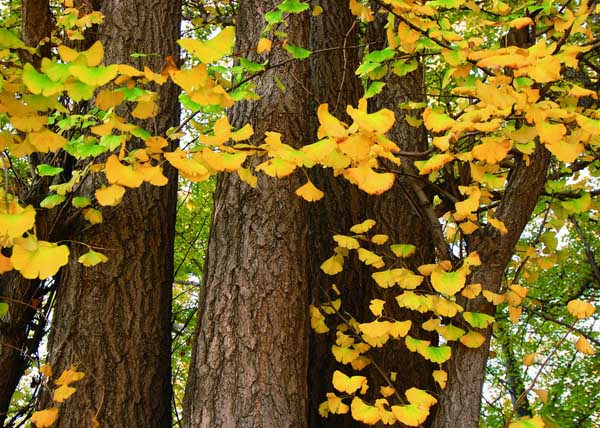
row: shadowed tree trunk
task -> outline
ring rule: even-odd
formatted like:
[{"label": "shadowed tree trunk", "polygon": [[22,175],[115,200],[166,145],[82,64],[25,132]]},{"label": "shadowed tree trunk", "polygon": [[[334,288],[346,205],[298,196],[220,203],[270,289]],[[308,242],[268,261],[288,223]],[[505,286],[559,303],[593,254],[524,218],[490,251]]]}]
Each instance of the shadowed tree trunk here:
[{"label": "shadowed tree trunk", "polygon": [[[299,173],[283,179],[272,179],[261,174],[257,187],[253,189],[232,174],[218,176],[205,277],[205,295],[202,300],[184,406],[185,426],[189,428],[300,428],[306,426],[306,384],[308,332],[307,315],[308,282],[307,277],[307,224],[305,202],[293,193],[305,181]],[[254,143],[260,143],[266,130],[280,132],[284,143],[298,147],[306,142],[308,65],[306,61],[294,61],[267,72],[256,81],[256,93],[262,97],[259,101],[237,103],[230,113],[230,122],[239,127],[249,122],[255,129]],[[250,0],[240,3],[236,26],[236,52],[249,52],[250,60],[258,60],[254,50],[264,27],[264,13],[279,4],[278,0]],[[308,45],[308,12],[289,17],[289,25],[285,30],[291,43],[301,46]],[[272,64],[290,58],[285,51],[275,47],[271,54]],[[276,76],[284,84],[285,92],[277,87]]]},{"label": "shadowed tree trunk", "polygon": [[[311,264],[314,302],[323,301],[329,284],[335,282],[342,293],[342,309],[365,323],[373,317],[368,307],[371,300],[377,298],[387,300],[386,315],[402,320],[415,317],[414,313],[398,309],[393,299],[399,289],[382,290],[371,277],[372,270],[367,268],[353,256],[345,262],[343,272],[332,278],[325,275],[319,269],[320,264],[330,256],[335,245],[331,236],[337,233],[348,234],[352,225],[371,217],[379,223],[374,230],[389,235],[391,243],[413,244],[420,250],[407,264],[411,268],[433,261],[434,255],[428,224],[416,209],[418,205],[408,197],[413,192],[407,178],[398,174],[394,187],[380,196],[370,196],[345,180],[333,177],[330,170],[314,169],[310,177],[325,193],[326,197],[310,206],[312,259]],[[313,19],[311,30],[311,50],[335,47],[347,47],[333,54],[315,55],[311,63],[311,76],[312,90],[316,99],[329,104],[331,113],[347,121],[345,111],[347,104],[356,105],[363,91],[354,72],[358,65],[358,23],[344,0],[331,0],[320,3],[324,10],[323,14]],[[428,147],[424,129],[409,127],[397,105],[405,100],[422,101],[424,97],[422,70],[401,78],[389,73],[384,91],[368,102],[372,111],[387,107],[396,114],[396,123],[388,135],[403,151],[424,151]],[[335,330],[326,335],[311,334],[311,346],[309,380],[310,394],[310,427],[354,427],[358,424],[349,416],[330,415],[326,420],[318,415],[318,406],[325,398],[326,392],[332,391],[331,381],[333,370],[339,369],[348,374],[352,371],[351,367],[338,365],[331,354],[331,347],[335,342]],[[435,389],[431,373],[434,367],[420,356],[407,350],[402,341],[391,341],[382,349],[369,351],[368,355],[388,374],[393,371],[398,373],[395,385],[400,393],[413,386],[428,390]],[[385,15],[379,15],[375,23],[370,23],[365,37],[371,51],[384,48],[386,43]],[[388,383],[372,365],[365,370],[372,393],[379,394],[379,387]],[[417,332],[416,323],[410,334],[427,339],[430,335]],[[411,159],[403,159],[403,170],[411,172]],[[315,136],[318,124],[312,128]]]},{"label": "shadowed tree trunk", "polygon": [[[77,262],[77,258],[88,250],[82,246],[72,245],[70,262],[64,269],[58,292],[50,342],[50,362],[56,375],[73,364],[87,376],[76,384],[78,392],[61,406],[57,428],[89,427],[95,414],[101,426],[131,428],[135,427],[164,428],[171,426],[170,345],[170,306],[173,269],[173,249],[177,180],[175,170],[164,168],[170,183],[163,187],[143,186],[139,189],[128,191],[120,205],[114,209],[104,211],[104,222],[78,235],[74,239],[100,248],[109,258],[108,262],[97,267],[87,268]],[[130,63],[139,67],[146,65],[156,71],[161,69],[165,56],[178,57],[176,41],[179,35],[181,2],[166,0],[108,0],[101,3],[101,11],[105,16],[105,23],[99,27],[99,38],[105,45],[105,63]],[[149,130],[160,135],[179,122],[177,90],[171,83],[160,88],[159,112],[151,124],[145,124]],[[152,54],[142,60],[130,57],[131,52]]]}]

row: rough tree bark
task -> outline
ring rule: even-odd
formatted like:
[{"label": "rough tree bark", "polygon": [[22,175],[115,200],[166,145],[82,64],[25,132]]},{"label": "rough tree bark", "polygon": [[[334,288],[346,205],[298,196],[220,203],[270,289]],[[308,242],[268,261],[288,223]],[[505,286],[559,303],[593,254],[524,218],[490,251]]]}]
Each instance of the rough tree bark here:
[{"label": "rough tree bark", "polygon": [[[347,234],[352,225],[371,217],[378,222],[377,233],[389,234],[391,243],[410,243],[418,247],[420,252],[407,263],[411,268],[433,261],[434,253],[427,223],[416,209],[417,205],[409,199],[410,183],[400,174],[393,188],[379,196],[369,196],[341,178],[333,178],[329,170],[311,170],[311,179],[325,194],[324,199],[309,206],[311,223],[310,240],[313,250],[310,264],[313,301],[323,300],[327,286],[333,280],[320,272],[319,265],[330,256],[335,244],[331,237],[337,233]],[[345,109],[348,104],[356,105],[363,91],[354,72],[358,65],[358,23],[344,0],[331,0],[319,3],[325,11],[311,22],[311,50],[346,47],[332,55],[315,55],[311,62],[311,89],[318,102],[328,102],[332,114],[347,120]],[[386,108],[393,110],[396,116],[396,125],[387,135],[405,151],[422,151],[427,149],[427,139],[423,128],[414,128],[407,125],[397,105],[406,100],[422,101],[424,95],[422,69],[401,78],[390,73],[384,92],[370,101],[370,109],[375,110]],[[310,427],[356,427],[356,422],[349,416],[334,416],[324,419],[318,414],[318,406],[325,398],[326,392],[331,391],[331,379],[334,369],[349,370],[335,362],[331,353],[331,346],[335,341],[335,331],[327,335],[311,334],[311,348],[309,373]],[[372,271],[354,257],[345,262],[344,271],[333,279],[342,292],[343,310],[366,322],[372,315],[368,309],[371,299],[385,299],[392,303],[397,290],[383,290],[376,286],[370,275]],[[414,386],[429,390],[435,388],[431,374],[434,367],[420,356],[410,352],[400,341],[389,343],[381,350],[373,350],[368,354],[385,372],[398,371],[396,386],[400,392]],[[386,45],[385,15],[379,15],[375,23],[370,24],[365,38],[370,50],[382,49]],[[366,371],[371,389],[375,394],[386,381],[374,367],[368,367]],[[414,313],[398,310],[388,303],[385,313],[398,319],[414,318]],[[410,159],[404,159],[405,171],[412,172]],[[426,338],[416,331],[416,325],[411,334]],[[316,136],[316,125],[312,133]]]},{"label": "rough tree bark", "polygon": [[[184,406],[185,426],[189,428],[297,428],[306,426],[307,317],[308,280],[306,271],[307,255],[307,224],[305,203],[293,193],[304,181],[299,173],[284,179],[259,178],[257,189],[252,189],[232,174],[218,176],[205,277],[205,295],[202,300]],[[262,97],[259,101],[238,103],[230,113],[230,120],[235,127],[250,122],[255,130],[254,142],[259,143],[267,130],[280,132],[284,143],[298,147],[306,141],[307,93],[308,64],[304,61],[294,61],[268,72],[257,80],[256,92]],[[241,2],[236,22],[236,52],[248,52],[251,60],[257,60],[255,49],[264,25],[264,13],[278,4],[278,0],[249,0]],[[308,17],[307,13],[290,17],[286,30],[291,44],[308,46]],[[289,57],[283,50],[275,47],[271,54],[271,62],[276,63]],[[277,86],[275,77],[279,78],[287,90],[283,93]]]},{"label": "rough tree bark", "polygon": [[[87,268],[76,261],[88,249],[73,245],[70,262],[64,269],[58,292],[50,340],[50,362],[56,374],[74,364],[87,376],[77,384],[77,393],[61,406],[57,428],[91,426],[92,417],[96,414],[101,426],[164,428],[171,426],[170,345],[170,307],[173,266],[173,247],[177,181],[175,170],[165,168],[170,183],[163,187],[147,186],[128,192],[120,205],[113,210],[104,211],[104,223],[77,235],[74,239],[102,248],[110,261],[98,267]],[[138,66],[146,65],[158,72],[163,65],[165,56],[178,57],[176,41],[179,35],[181,5],[179,0],[106,0],[101,3],[101,11],[105,16],[105,23],[99,27],[99,39],[104,43],[106,63],[129,63]],[[179,122],[177,90],[173,84],[166,84],[160,90],[159,112],[153,122],[145,124],[149,131],[160,135]],[[133,52],[152,54],[143,60],[135,60],[129,55]]]},{"label": "rough tree bark", "polygon": [[[522,158],[518,159],[510,177],[504,197],[496,212],[497,218],[504,222],[509,233],[502,235],[490,226],[473,234],[467,242],[469,251],[478,251],[482,264],[472,275],[470,283],[481,283],[484,289],[497,293],[500,289],[502,278],[507,265],[514,252],[514,248],[534,209],[545,183],[551,154],[539,143],[528,164]],[[470,427],[476,428],[479,424],[481,398],[492,328],[488,328],[483,334],[488,338],[480,348],[474,349],[467,348],[460,343],[452,344],[452,357],[447,366],[448,382],[440,401],[438,413],[433,426],[437,428]],[[493,315],[496,308],[481,296],[466,303],[461,302],[466,311],[479,312]]]}]

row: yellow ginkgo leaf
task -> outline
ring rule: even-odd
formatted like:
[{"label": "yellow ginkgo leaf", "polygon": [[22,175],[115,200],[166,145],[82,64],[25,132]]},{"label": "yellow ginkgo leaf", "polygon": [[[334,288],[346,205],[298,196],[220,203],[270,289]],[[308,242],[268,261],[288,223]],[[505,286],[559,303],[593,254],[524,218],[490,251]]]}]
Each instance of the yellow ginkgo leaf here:
[{"label": "yellow ginkgo leaf", "polygon": [[391,325],[389,329],[388,334],[392,337],[399,339],[407,335],[412,325],[412,320],[406,320],[404,321],[394,321]]},{"label": "yellow ginkgo leaf", "polygon": [[329,411],[334,414],[347,414],[350,409],[350,407],[344,403],[341,398],[334,393],[330,392],[326,394]]},{"label": "yellow ginkgo leaf", "polygon": [[125,193],[125,188],[119,185],[115,184],[107,187],[105,186],[95,191],[95,196],[99,204],[103,206],[114,206],[118,205],[121,201]]},{"label": "yellow ginkgo leaf", "polygon": [[48,378],[51,377],[53,373],[52,368],[50,364],[42,364],[44,365],[40,366],[40,373],[44,376]]},{"label": "yellow ginkgo leaf", "polygon": [[437,399],[423,390],[413,387],[412,387],[406,391],[405,394],[410,404],[414,404],[418,406],[427,407],[429,408],[437,403]]},{"label": "yellow ginkgo leaf", "polygon": [[72,394],[76,392],[76,388],[71,387],[67,385],[63,385],[54,390],[53,397],[53,401],[60,403],[61,403],[68,399]]},{"label": "yellow ginkgo leaf", "polygon": [[424,123],[426,128],[434,132],[442,132],[447,130],[453,127],[456,122],[451,118],[447,115],[437,110],[431,108],[427,108],[423,113]]},{"label": "yellow ginkgo leaf", "polygon": [[322,271],[329,275],[335,275],[343,270],[343,262],[344,260],[342,256],[335,254],[324,262],[322,263],[320,267]]},{"label": "yellow ginkgo leaf", "polygon": [[258,43],[257,48],[257,53],[261,54],[264,52],[270,52],[270,51],[272,47],[272,41],[269,39],[265,38],[261,38]]},{"label": "yellow ginkgo leaf", "polygon": [[381,386],[380,389],[380,393],[385,397],[389,397],[395,393],[395,388],[388,386]]},{"label": "yellow ginkgo leaf", "polygon": [[297,167],[296,163],[287,160],[281,159],[270,159],[258,165],[255,169],[257,171],[262,171],[266,174],[272,177],[281,178],[285,177],[291,174]]},{"label": "yellow ginkgo leaf", "polygon": [[395,175],[391,173],[377,173],[365,163],[360,166],[344,170],[344,176],[350,181],[358,186],[362,190],[370,194],[380,194],[390,189],[394,183]]},{"label": "yellow ginkgo leaf", "polygon": [[485,342],[486,338],[481,334],[477,332],[473,331],[469,331],[468,333],[464,335],[459,339],[462,344],[469,348],[477,348],[481,346]]},{"label": "yellow ginkgo leaf", "polygon": [[385,303],[385,301],[380,299],[372,299],[370,303],[369,308],[373,314],[374,316],[378,317],[382,315],[383,308]]},{"label": "yellow ginkgo leaf", "polygon": [[371,242],[372,242],[377,245],[382,245],[386,243],[388,241],[389,237],[388,235],[382,234],[376,234],[371,238]]},{"label": "yellow ginkgo leaf", "polygon": [[57,418],[59,409],[53,406],[52,408],[47,409],[40,411],[34,412],[31,418],[31,422],[38,428],[49,428],[53,425]]},{"label": "yellow ginkgo leaf", "polygon": [[119,160],[117,156],[113,154],[106,160],[105,171],[106,177],[110,184],[115,184],[126,187],[133,188],[139,187],[142,184],[143,180],[142,176],[134,171],[133,167],[129,165],[123,165]]},{"label": "yellow ginkgo leaf", "polygon": [[448,375],[446,371],[444,370],[436,370],[434,371],[433,372],[433,376],[434,380],[438,383],[441,389],[445,389],[447,383]]},{"label": "yellow ginkgo leaf", "polygon": [[139,101],[134,109],[131,113],[133,117],[144,120],[155,117],[159,110],[158,105],[153,101]]},{"label": "yellow ginkgo leaf", "polygon": [[413,427],[417,427],[427,420],[426,419],[429,415],[429,407],[423,407],[412,404],[408,405],[397,405],[391,406],[391,410],[396,419],[404,425]]},{"label": "yellow ginkgo leaf", "polygon": [[491,164],[497,163],[504,159],[510,150],[512,145],[510,140],[499,137],[484,137],[482,140],[482,144],[475,146],[471,152],[474,158]]},{"label": "yellow ginkgo leaf", "polygon": [[359,324],[359,328],[361,332],[368,336],[372,338],[376,338],[384,336],[388,334],[392,325],[392,323],[388,321],[374,321],[369,323],[363,323]]},{"label": "yellow ginkgo leaf", "polygon": [[202,160],[195,157],[191,158],[188,158],[186,152],[178,148],[173,152],[165,153],[164,156],[170,164],[178,170],[182,176],[196,182],[203,181],[209,178],[211,174],[205,165],[200,161]]},{"label": "yellow ginkgo leaf", "polygon": [[309,181],[295,191],[295,194],[310,202],[318,201],[324,197],[324,193],[319,189],[309,180]]},{"label": "yellow ginkgo leaf", "polygon": [[316,333],[325,333],[329,331],[329,329],[325,323],[325,318],[318,308],[311,304],[309,307],[311,326]]},{"label": "yellow ginkgo leaf", "polygon": [[372,265],[375,267],[382,267],[383,263],[383,259],[378,255],[370,251],[363,248],[358,248],[357,252],[360,260],[367,265]]},{"label": "yellow ginkgo leaf", "polygon": [[372,227],[376,225],[376,221],[371,219],[368,219],[359,224],[353,225],[350,229],[351,232],[358,234],[360,234],[368,232]]},{"label": "yellow ginkgo leaf", "polygon": [[85,377],[85,373],[77,371],[76,366],[71,365],[69,369],[65,369],[60,376],[54,383],[58,386],[69,385],[72,383],[79,381]]},{"label": "yellow ginkgo leaf", "polygon": [[16,197],[7,203],[0,203],[0,237],[16,238],[20,237],[34,226],[35,222],[36,211],[31,204],[24,208],[20,206]]},{"label": "yellow ginkgo leaf", "polygon": [[335,389],[341,392],[344,392],[348,394],[353,394],[361,388],[361,393],[366,392],[367,382],[366,377],[362,376],[353,376],[349,377],[337,369],[333,374],[333,378],[332,383]]},{"label": "yellow ginkgo leaf", "polygon": [[78,258],[78,262],[82,264],[87,267],[91,267],[97,265],[101,263],[105,263],[108,259],[104,254],[94,251],[90,249],[89,251]]},{"label": "yellow ginkgo leaf", "polygon": [[233,47],[235,35],[235,27],[230,26],[225,28],[219,32],[216,36],[209,40],[204,42],[196,39],[182,39],[177,42],[184,48],[187,50],[197,59],[206,64],[217,61],[226,55],[230,53]]},{"label": "yellow ginkgo leaf", "polygon": [[590,303],[585,301],[579,300],[571,300],[567,305],[567,309],[571,314],[579,319],[583,319],[589,317],[595,313],[596,307]]},{"label": "yellow ginkgo leaf", "polygon": [[452,296],[462,290],[465,285],[466,279],[465,275],[461,272],[457,271],[453,272],[448,272],[434,271],[431,275],[431,282],[434,289],[439,292],[449,296]]},{"label": "yellow ginkgo leaf", "polygon": [[205,147],[202,151],[202,157],[208,166],[216,171],[223,171],[232,172],[241,168],[247,157],[247,153],[235,153],[217,152]]},{"label": "yellow ginkgo leaf", "polygon": [[[332,345],[332,353],[337,361],[343,364],[347,364],[351,363],[357,359],[360,355],[359,350],[345,346],[340,346]],[[315,329],[318,334],[320,332]]]},{"label": "yellow ginkgo leaf", "polygon": [[537,352],[533,352],[528,354],[523,357],[523,365],[527,367],[532,366],[535,362],[538,354]]},{"label": "yellow ginkgo leaf", "polygon": [[358,240],[355,238],[349,236],[343,235],[334,235],[333,238],[337,245],[341,247],[346,248],[350,250],[352,249],[356,249],[360,248],[360,244]]},{"label": "yellow ginkgo leaf", "polygon": [[577,341],[575,345],[576,350],[586,355],[593,355],[595,354],[595,350],[585,337],[581,335]]},{"label": "yellow ginkgo leaf", "polygon": [[415,161],[414,164],[419,170],[419,174],[425,175],[438,170],[448,163],[454,160],[454,156],[449,153],[439,153],[441,154],[436,154],[423,161]]},{"label": "yellow ginkgo leaf", "polygon": [[479,283],[475,283],[477,284],[470,284],[465,286],[461,291],[461,295],[469,299],[473,299],[479,295],[480,295],[482,288],[481,284]]},{"label": "yellow ginkgo leaf", "polygon": [[59,245],[44,241],[39,241],[31,235],[25,238],[16,238],[14,242],[13,251],[11,257],[11,261],[15,269],[21,273],[25,278],[32,279],[36,278],[43,279],[47,278],[57,273],[60,268],[68,263],[69,250],[67,246],[63,245]]},{"label": "yellow ginkgo leaf", "polygon": [[357,421],[362,422],[368,425],[373,425],[377,423],[380,419],[380,414],[379,409],[373,406],[368,405],[362,400],[359,397],[355,396],[351,404],[351,410],[352,418]]},{"label": "yellow ginkgo leaf", "polygon": [[536,394],[541,402],[545,404],[546,402],[547,404],[548,396],[548,390],[544,389],[533,389],[534,393],[536,393]]}]

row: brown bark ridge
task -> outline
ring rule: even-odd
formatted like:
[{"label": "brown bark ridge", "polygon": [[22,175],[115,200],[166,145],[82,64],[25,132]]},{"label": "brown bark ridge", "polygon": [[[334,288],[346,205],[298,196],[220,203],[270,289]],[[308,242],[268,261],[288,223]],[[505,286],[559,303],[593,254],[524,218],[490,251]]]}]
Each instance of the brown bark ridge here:
[{"label": "brown bark ridge", "polygon": [[[22,0],[21,4],[22,24],[22,36],[25,44],[32,47],[37,47],[45,38],[49,38],[52,32],[54,26],[53,17],[48,0]],[[49,57],[51,53],[51,46],[49,42],[41,45],[37,54],[31,54],[22,50],[21,55],[23,62],[31,62],[37,69],[43,57]]]},{"label": "brown bark ridge", "polygon": [[[518,160],[510,176],[505,194],[496,212],[497,218],[503,221],[508,231],[506,235],[501,235],[494,229],[489,226],[475,235],[468,241],[469,251],[478,251],[482,264],[471,276],[471,283],[481,283],[484,289],[494,292],[499,292],[504,271],[514,252],[514,248],[533,211],[544,186],[551,154],[539,143],[528,164],[522,158]],[[468,428],[479,426],[481,397],[492,329],[488,328],[483,334],[488,338],[480,348],[470,349],[457,342],[452,347],[452,357],[447,364],[448,382],[440,401],[438,413],[433,426],[437,428],[453,428],[458,426]],[[496,307],[480,297],[463,304],[466,311],[479,312],[493,315]]]},{"label": "brown bark ridge", "polygon": [[[393,298],[399,291],[379,289],[371,277],[372,271],[353,257],[345,263],[344,271],[333,278],[325,276],[318,267],[330,255],[335,245],[331,237],[335,233],[348,234],[350,226],[369,218],[377,220],[376,232],[388,234],[392,243],[409,243],[418,247],[418,254],[410,260],[407,267],[414,268],[421,264],[431,262],[434,256],[428,225],[409,198],[410,185],[402,175],[397,176],[394,187],[380,196],[369,196],[341,178],[333,178],[330,171],[316,170],[311,172],[311,180],[326,193],[324,198],[309,207],[311,223],[310,238],[313,260],[310,264],[312,270],[313,298],[315,302],[323,301],[329,283],[335,282],[342,293],[342,309],[364,323],[373,317],[368,307],[371,300],[377,298],[387,300],[386,315],[402,320],[414,317],[414,313],[395,309]],[[363,91],[354,72],[358,64],[357,34],[358,24],[342,0],[330,0],[320,3],[324,10],[323,14],[313,20],[311,28],[312,49],[347,47],[332,55],[315,55],[311,62],[311,76],[312,90],[316,99],[329,104],[332,113],[346,121],[345,110],[347,104],[356,105]],[[372,111],[387,107],[396,114],[396,125],[387,135],[405,151],[422,151],[428,147],[424,128],[415,129],[407,125],[397,105],[406,100],[421,101],[423,97],[423,78],[421,70],[401,78],[389,74],[384,92],[368,101]],[[325,335],[312,334],[309,375],[310,401],[310,427],[356,427],[357,423],[348,415],[330,415],[326,420],[318,415],[318,405],[325,400],[326,392],[332,391],[331,380],[333,371],[337,369],[349,374],[353,369],[336,363],[331,354],[331,345],[335,343],[335,332]],[[409,352],[402,341],[390,341],[380,350],[370,350],[368,356],[388,374],[393,371],[398,373],[395,385],[400,392],[414,386],[431,391],[435,387],[431,375],[434,366],[418,355]],[[380,15],[375,23],[369,24],[366,38],[371,50],[384,48],[385,44],[385,16]],[[377,369],[371,366],[362,373],[368,376],[371,393],[378,394],[379,386],[388,385]],[[414,329],[410,333],[418,337],[430,339]],[[410,160],[405,158],[406,169],[410,171]]]},{"label": "brown bark ridge", "polygon": [[[232,174],[218,176],[205,277],[205,294],[201,305],[184,405],[184,426],[190,428],[301,428],[306,426],[307,321],[307,224],[305,202],[293,193],[305,181],[299,173],[283,179],[272,179],[261,174],[257,187],[253,189]],[[282,142],[298,147],[306,141],[308,65],[305,61],[292,61],[281,67],[273,69],[256,81],[256,93],[262,97],[259,101],[237,103],[230,113],[230,120],[235,127],[249,122],[255,129],[254,143],[259,143],[267,130],[283,133]],[[278,0],[248,0],[240,4],[236,25],[236,52],[251,52],[250,59],[256,60],[255,48],[265,24],[263,14],[278,4]],[[290,43],[301,46],[308,46],[308,13],[291,16],[286,30]],[[289,58],[285,52],[277,48],[270,53],[273,64]],[[277,86],[276,76],[286,88],[284,93]]]},{"label": "brown bark ridge", "polygon": [[[77,262],[77,258],[88,250],[80,245],[72,245],[70,262],[64,269],[58,292],[49,344],[50,362],[56,375],[73,365],[86,374],[83,380],[74,385],[79,390],[61,406],[56,428],[63,428],[91,426],[92,417],[96,416],[101,426],[131,428],[135,427],[164,428],[171,426],[170,345],[170,306],[173,269],[173,248],[177,179],[175,170],[165,169],[170,182],[164,187],[145,186],[127,192],[121,204],[112,211],[104,211],[104,223],[77,235],[74,239],[98,248],[110,258],[108,262],[97,267],[87,268]],[[104,43],[106,63],[131,63],[141,67],[141,59],[136,64],[130,56],[132,52],[151,54],[143,63],[156,71],[160,70],[166,55],[179,56],[176,41],[179,35],[180,15],[180,2],[169,0],[105,0],[100,11],[105,15],[105,22],[99,29],[99,39]],[[161,134],[179,122],[177,91],[174,85],[166,84],[160,90],[159,112],[152,124],[145,124],[151,132]]]}]

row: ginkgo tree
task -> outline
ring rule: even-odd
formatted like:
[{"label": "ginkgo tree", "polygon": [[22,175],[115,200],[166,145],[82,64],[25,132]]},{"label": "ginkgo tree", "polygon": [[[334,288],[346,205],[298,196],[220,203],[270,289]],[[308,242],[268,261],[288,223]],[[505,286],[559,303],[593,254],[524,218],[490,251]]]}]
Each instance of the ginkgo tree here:
[{"label": "ginkgo tree", "polygon": [[[547,233],[558,233],[569,216],[597,209],[593,190],[600,130],[597,95],[597,6],[594,1],[510,4],[502,2],[385,0],[368,3],[350,0],[349,11],[361,24],[367,34],[372,23],[385,19],[385,46],[379,50],[367,43],[361,65],[353,72],[366,84],[362,99],[348,105],[296,102],[306,96],[310,56],[328,53],[309,49],[311,24],[333,4],[313,5],[297,0],[265,4],[240,4],[238,27],[226,26],[205,41],[185,38],[178,42],[192,60],[184,66],[164,53],[162,70],[139,64],[105,63],[105,55],[127,46],[96,41],[78,49],[70,41],[85,39],[81,32],[104,19],[97,11],[85,15],[67,0],[56,24],[66,37],[49,36],[52,50],[36,64],[22,60],[18,53],[36,53],[7,28],[0,29],[3,62],[0,98],[4,173],[0,219],[3,249],[0,266],[35,281],[62,274],[51,348],[53,367],[75,358],[88,330],[74,332],[69,303],[94,269],[116,278],[118,271],[108,271],[112,253],[101,245],[109,226],[125,221],[138,227],[126,251],[112,255],[145,270],[138,283],[153,282],[148,271],[160,266],[162,288],[152,298],[163,303],[155,328],[167,334],[171,265],[156,257],[145,260],[135,257],[144,250],[143,224],[158,212],[173,213],[175,171],[193,183],[219,175],[207,269],[207,297],[202,312],[184,415],[189,425],[238,423],[252,404],[257,422],[271,427],[293,414],[292,426],[304,425],[307,385],[298,380],[287,397],[281,397],[282,383],[306,372],[306,313],[310,311],[310,324],[319,334],[334,330],[333,356],[344,368],[333,372],[332,389],[319,407],[321,415],[346,414],[366,425],[477,426],[488,350],[497,306],[506,305],[513,322],[530,303],[528,285],[518,277],[502,282],[524,228],[543,211],[542,222],[552,224]],[[342,179],[373,199],[382,197],[404,176],[408,201],[423,220],[434,248],[435,259],[416,266],[410,259],[419,249],[407,242],[389,242],[388,232],[372,219],[333,233],[333,255],[320,265],[326,275],[336,276],[358,259],[371,274],[359,287],[387,289],[385,299],[371,299],[364,320],[344,308],[344,294],[334,285],[308,309],[309,275],[308,204],[326,198],[326,186],[311,181],[311,168]],[[428,361],[436,369],[426,373],[437,385],[435,392],[396,382],[398,367],[380,367],[375,350],[397,344],[400,352]],[[239,414],[213,397],[208,405],[207,367],[232,380],[251,358],[250,384],[259,379],[260,406],[251,392],[240,399]],[[389,74],[401,77],[419,70],[426,76],[422,101],[380,107],[375,100],[390,87]],[[214,281],[225,283],[234,270],[241,273],[228,283],[241,293],[236,307],[257,324],[235,321],[219,304]],[[424,151],[408,152],[387,136],[399,119],[422,131]],[[254,333],[256,343],[229,360],[218,346],[237,327],[234,337]],[[177,125],[160,105],[176,93],[190,115]],[[579,320],[595,315],[594,303],[574,298],[565,307]],[[523,264],[552,267],[559,259],[539,256],[534,244],[526,249]],[[542,427],[546,422],[538,414],[516,419],[512,413],[505,422],[508,427]],[[167,213],[156,246],[172,245],[173,216]],[[32,420],[38,427],[51,425],[61,411],[48,410]],[[358,373],[370,365],[387,386],[368,389],[373,380]],[[198,116],[232,109],[207,130]],[[112,302],[117,295],[99,285],[89,298]],[[79,226],[89,240],[73,240],[63,230],[75,224]],[[252,246],[266,248],[272,259],[252,260]],[[191,127],[200,134],[192,143],[177,147],[176,140],[185,141]],[[595,352],[583,335],[576,348],[587,355]],[[60,421],[65,424],[83,421],[72,409]],[[129,208],[151,207],[133,219],[126,220]],[[231,68],[218,61],[229,54],[238,60]],[[105,401],[85,394],[87,404],[98,407]],[[140,340],[150,350],[163,336]],[[277,307],[273,296],[289,298],[288,307]],[[61,355],[60,348],[69,337],[71,352]],[[410,315],[397,320],[391,305]],[[157,388],[167,388],[163,366]],[[89,317],[89,331],[102,332]],[[250,285],[270,290],[266,298]],[[79,114],[74,112],[88,102],[92,107]],[[235,255],[221,260],[222,248]],[[260,22],[247,13],[259,9]],[[236,388],[224,388],[221,395],[236,393]],[[297,341],[282,347],[282,337]],[[27,189],[36,189],[35,197],[27,197]],[[575,171],[589,180],[574,180]],[[133,315],[144,318],[143,307]],[[119,311],[127,317],[126,303]]]}]

